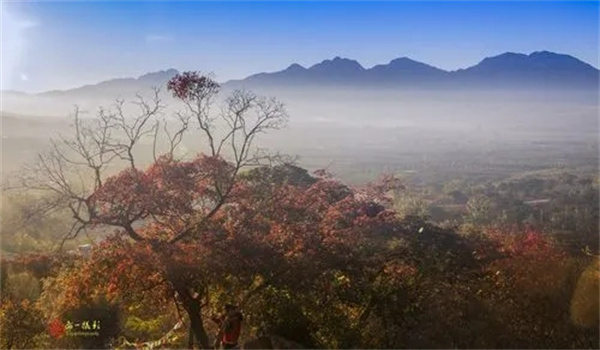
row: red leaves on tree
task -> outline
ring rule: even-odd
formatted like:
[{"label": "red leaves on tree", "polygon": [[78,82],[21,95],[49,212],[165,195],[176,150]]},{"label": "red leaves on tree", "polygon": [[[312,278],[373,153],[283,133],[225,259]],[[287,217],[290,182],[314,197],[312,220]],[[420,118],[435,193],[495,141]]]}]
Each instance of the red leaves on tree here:
[{"label": "red leaves on tree", "polygon": [[500,283],[505,283],[514,288],[518,288],[529,293],[546,293],[556,288],[567,274],[566,267],[567,255],[554,243],[551,236],[530,228],[523,230],[507,228],[497,228],[486,233],[491,244],[495,244],[498,258],[489,265],[489,273]]},{"label": "red leaves on tree", "polygon": [[159,294],[166,289],[163,277],[165,265],[161,260],[161,256],[154,251],[148,242],[133,242],[118,235],[106,239],[95,247],[89,257],[81,262],[77,267],[67,275],[64,284],[67,304],[65,308],[75,308],[84,303],[92,302],[99,297],[105,297],[108,301],[112,301],[125,298],[143,298],[145,293],[152,291]]},{"label": "red leaves on tree", "polygon": [[162,157],[145,171],[134,169],[128,169],[108,179],[93,195],[90,200],[92,205],[97,209],[93,222],[101,224],[116,224],[133,222],[137,220],[152,219],[150,223],[143,230],[146,238],[155,239],[168,239],[173,237],[177,231],[185,226],[190,216],[208,212],[213,208],[219,197],[228,187],[233,177],[233,167],[222,158],[200,155],[196,158],[187,162],[174,160],[168,157]]},{"label": "red leaves on tree", "polygon": [[129,168],[114,176],[106,180],[104,184],[93,195],[89,201],[100,211],[95,213],[98,223],[114,222],[118,223],[125,222],[129,222],[149,215],[149,208],[153,206],[154,201],[155,189],[152,179],[148,177],[145,173],[136,169]]},{"label": "red leaves on tree", "polygon": [[217,92],[221,86],[209,77],[197,72],[184,72],[175,76],[168,82],[167,86],[168,90],[172,92],[173,96],[185,101],[196,100],[200,97]]},{"label": "red leaves on tree", "polygon": [[505,228],[488,229],[486,236],[499,245],[498,250],[509,257],[526,257],[535,260],[543,260],[559,256],[563,254],[556,246],[549,235],[531,228],[520,230],[516,228]]},{"label": "red leaves on tree", "polygon": [[[397,187],[395,180],[386,179],[359,193],[327,176],[307,179],[297,170],[265,168],[251,176],[240,175],[234,178],[234,168],[221,158],[200,155],[192,160],[184,162],[163,156],[145,170],[129,169],[105,181],[90,200],[98,210],[93,219],[98,223],[139,222],[136,231],[144,241],[125,240],[126,233],[120,233],[102,242],[70,278],[66,293],[71,299],[82,301],[104,294],[110,301],[150,293],[156,297],[173,295],[174,283],[189,286],[222,283],[223,276],[235,276],[250,282],[257,276],[281,283],[303,284],[320,276],[324,271],[337,269],[353,262],[361,253],[365,259],[371,259],[360,251],[397,222],[396,216],[382,205],[389,193]],[[194,225],[196,219],[203,221],[190,238],[173,244],[168,242],[183,230]],[[406,265],[390,266],[387,272],[400,279],[410,275],[412,270]],[[210,219],[203,220],[219,200],[224,191],[230,191],[228,199]]]}]

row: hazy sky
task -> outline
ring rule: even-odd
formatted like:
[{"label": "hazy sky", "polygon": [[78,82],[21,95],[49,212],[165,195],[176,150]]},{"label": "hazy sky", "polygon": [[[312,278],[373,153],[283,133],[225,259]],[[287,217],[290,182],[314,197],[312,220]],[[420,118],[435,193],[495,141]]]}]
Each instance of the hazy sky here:
[{"label": "hazy sky", "polygon": [[2,46],[2,88],[29,91],[69,88],[117,77],[137,76],[147,72],[171,68],[214,72],[220,81],[244,77],[255,72],[280,70],[295,62],[308,66],[335,56],[354,58],[366,67],[388,62],[394,58],[405,56],[449,70],[475,65],[483,58],[508,51],[528,53],[545,50],[569,54],[598,67],[599,2],[462,2],[452,1],[427,3],[419,2],[178,2],[81,2],[77,1],[43,2],[2,0]]}]

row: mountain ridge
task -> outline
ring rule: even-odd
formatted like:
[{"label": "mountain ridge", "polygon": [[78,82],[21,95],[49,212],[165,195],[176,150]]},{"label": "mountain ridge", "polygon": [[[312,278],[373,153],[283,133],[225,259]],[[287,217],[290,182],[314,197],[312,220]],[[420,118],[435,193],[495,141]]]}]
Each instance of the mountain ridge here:
[{"label": "mountain ridge", "polygon": [[[307,68],[297,63],[293,63],[283,70],[253,74],[241,79],[234,79],[221,83],[225,87],[246,87],[281,86],[298,87],[312,85],[333,86],[408,87],[452,87],[483,88],[512,87],[573,88],[598,88],[600,71],[593,66],[570,55],[544,51],[535,51],[530,54],[507,52],[494,56],[486,57],[476,64],[465,68],[454,70],[446,70],[406,57],[395,58],[384,64],[377,64],[367,69],[356,60],[338,56],[313,64]],[[68,93],[77,95],[113,93],[115,89],[124,91],[161,86],[180,71],[173,68],[144,74],[135,78],[118,78],[85,85],[72,89],[47,91],[31,95],[52,96]],[[16,91],[2,91],[6,93],[21,93]]]},{"label": "mountain ridge", "polygon": [[141,75],[136,78],[129,77],[121,78],[116,78],[103,81],[93,84],[88,84],[75,88],[63,90],[52,90],[38,93],[33,95],[50,97],[66,93],[82,94],[93,93],[97,93],[101,94],[114,92],[113,89],[126,90],[132,90],[134,91],[140,88],[148,89],[155,86],[159,87],[168,81],[172,77],[179,73],[178,69],[170,68],[169,69],[146,73]]},{"label": "mountain ridge", "polygon": [[[340,84],[369,86],[428,87],[508,88],[512,86],[516,87],[563,88],[598,88],[599,71],[595,67],[572,56],[545,51],[536,51],[529,54],[507,52],[499,55],[487,57],[471,67],[449,71],[406,57],[395,58],[386,64],[379,64],[369,68],[362,67],[357,61],[336,57],[332,60],[325,60],[306,69],[301,70],[297,64],[292,64],[287,70],[252,75],[240,80],[233,80],[226,83],[243,86],[264,85],[277,86],[281,85]],[[347,71],[353,74],[338,75],[339,71]],[[315,67],[323,74],[315,76]],[[293,76],[289,72],[290,67],[295,67]]]}]

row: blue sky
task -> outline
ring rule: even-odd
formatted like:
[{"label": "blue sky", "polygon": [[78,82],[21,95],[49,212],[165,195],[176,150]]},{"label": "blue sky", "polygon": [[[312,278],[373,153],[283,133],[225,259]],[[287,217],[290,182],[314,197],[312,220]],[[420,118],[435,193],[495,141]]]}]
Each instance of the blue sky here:
[{"label": "blue sky", "polygon": [[599,2],[460,2],[456,1],[428,2],[177,2],[146,1],[142,2],[75,2],[2,1],[2,88],[26,91],[38,91],[69,88],[117,77],[137,76],[147,72],[171,68],[214,72],[219,81],[244,77],[255,72],[280,70],[295,62],[307,66],[335,56],[354,58],[367,68],[404,55],[444,69],[452,70],[476,64],[483,58],[508,51],[528,53],[545,50],[569,54],[598,67]]}]

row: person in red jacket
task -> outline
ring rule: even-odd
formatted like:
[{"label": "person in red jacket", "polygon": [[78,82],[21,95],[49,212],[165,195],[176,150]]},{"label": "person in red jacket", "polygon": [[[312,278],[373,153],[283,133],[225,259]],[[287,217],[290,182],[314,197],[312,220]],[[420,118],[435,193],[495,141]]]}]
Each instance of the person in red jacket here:
[{"label": "person in red jacket", "polygon": [[216,349],[223,347],[223,349],[232,349],[237,347],[242,325],[243,317],[242,313],[234,305],[226,304],[225,307],[225,312],[223,316],[219,318],[213,318],[213,321],[219,325],[219,332],[215,344]]}]

